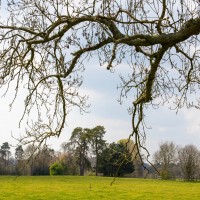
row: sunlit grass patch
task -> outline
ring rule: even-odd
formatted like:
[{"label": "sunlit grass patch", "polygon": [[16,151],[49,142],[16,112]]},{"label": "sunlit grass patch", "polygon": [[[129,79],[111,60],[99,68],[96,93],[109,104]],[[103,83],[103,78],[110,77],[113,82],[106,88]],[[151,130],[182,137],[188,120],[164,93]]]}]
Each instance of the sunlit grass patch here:
[{"label": "sunlit grass patch", "polygon": [[113,185],[111,187],[111,183],[114,178],[99,177],[85,176],[87,177],[71,176],[54,176],[20,177],[2,176],[0,179],[0,200],[6,199],[14,199],[27,200],[31,199],[50,200],[65,200],[75,199],[79,200],[88,199],[103,199],[110,200],[117,199],[121,200],[130,199],[136,199],[140,200],[143,199],[147,200],[156,199],[178,199],[176,200],[185,199],[190,199],[195,200],[200,199],[200,183],[196,183],[175,181],[152,180],[146,179],[117,178]]}]

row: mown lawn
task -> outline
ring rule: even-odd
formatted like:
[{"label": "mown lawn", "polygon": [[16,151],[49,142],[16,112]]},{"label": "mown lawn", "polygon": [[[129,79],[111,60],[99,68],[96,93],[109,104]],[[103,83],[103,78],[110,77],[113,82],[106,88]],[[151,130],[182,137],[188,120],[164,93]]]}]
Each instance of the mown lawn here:
[{"label": "mown lawn", "polygon": [[160,199],[164,200],[168,199],[172,200],[173,199],[181,200],[185,199],[200,200],[200,183],[195,183],[175,181],[151,180],[139,179],[117,178],[112,186],[109,184],[114,180],[111,178],[99,177],[85,176],[87,177],[69,176],[64,176],[28,177],[22,177],[0,176],[0,200],[6,199],[7,200],[11,199],[22,200],[68,200],[74,199],[79,200],[97,199],[114,200],[118,199],[121,200],[125,199],[152,200],[150,199],[156,200]]}]

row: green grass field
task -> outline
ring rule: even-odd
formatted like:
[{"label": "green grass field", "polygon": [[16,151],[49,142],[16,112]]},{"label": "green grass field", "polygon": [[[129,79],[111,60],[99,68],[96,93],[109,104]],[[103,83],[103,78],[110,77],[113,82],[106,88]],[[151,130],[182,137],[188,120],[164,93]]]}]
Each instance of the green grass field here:
[{"label": "green grass field", "polygon": [[79,200],[88,199],[98,199],[113,200],[117,199],[121,200],[134,199],[142,200],[173,199],[181,200],[185,199],[200,200],[200,183],[196,183],[176,181],[151,180],[139,179],[121,178],[117,178],[113,185],[111,187],[110,185],[113,180],[112,178],[98,177],[89,176],[83,177],[61,176],[31,177],[18,177],[4,176],[0,177],[0,200],[6,199],[27,200],[31,199],[34,200],[68,200],[75,199]]}]

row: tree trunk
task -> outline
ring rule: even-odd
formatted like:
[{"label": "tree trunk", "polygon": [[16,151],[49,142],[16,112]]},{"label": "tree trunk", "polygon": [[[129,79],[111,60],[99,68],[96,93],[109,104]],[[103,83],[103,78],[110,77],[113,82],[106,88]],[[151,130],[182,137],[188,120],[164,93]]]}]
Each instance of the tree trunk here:
[{"label": "tree trunk", "polygon": [[80,152],[80,176],[84,176],[84,167],[85,169],[84,162],[84,157]]},{"label": "tree trunk", "polygon": [[95,169],[96,173],[96,176],[98,176],[98,154],[97,143],[97,141],[95,145],[96,151],[96,171]]}]

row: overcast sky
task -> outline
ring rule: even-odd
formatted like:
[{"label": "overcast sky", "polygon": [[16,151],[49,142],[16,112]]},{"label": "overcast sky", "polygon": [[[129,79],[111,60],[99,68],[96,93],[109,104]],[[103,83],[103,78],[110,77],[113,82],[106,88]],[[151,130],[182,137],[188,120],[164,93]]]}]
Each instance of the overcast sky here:
[{"label": "overcast sky", "polygon": [[[91,103],[90,112],[81,115],[77,109],[75,109],[68,115],[67,125],[59,139],[51,139],[49,142],[50,146],[58,150],[62,142],[67,142],[72,132],[75,127],[92,128],[98,125],[101,125],[105,127],[106,131],[105,139],[109,142],[117,141],[120,139],[127,138],[131,132],[131,116],[128,114],[127,109],[131,104],[133,100],[130,98],[125,101],[123,105],[120,105],[117,100],[119,96],[120,91],[116,89],[120,81],[119,74],[123,73],[126,74],[131,69],[125,64],[118,67],[114,74],[94,63],[98,62],[91,61],[87,65],[85,72],[83,73],[84,79],[84,83],[81,89],[82,93],[89,95],[89,103]],[[157,150],[160,143],[166,141],[173,141],[177,144],[182,145],[189,144],[193,144],[200,147],[200,133],[199,110],[189,109],[183,109],[176,115],[175,111],[169,110],[167,105],[155,110],[150,108],[146,113],[146,118],[147,126],[152,129],[147,130],[147,138],[146,145],[149,151],[152,153]],[[0,144],[6,141],[10,142],[12,144],[16,144],[16,141],[11,137],[11,133],[17,138],[21,132],[18,128],[18,123],[23,110],[23,98],[19,96],[11,112],[9,112],[9,103],[12,95],[8,95],[8,98],[0,98]]]},{"label": "overcast sky", "polygon": [[[89,104],[91,102],[90,113],[81,115],[78,110],[74,109],[69,115],[67,121],[67,125],[59,139],[51,139],[49,142],[52,148],[59,149],[60,144],[63,142],[67,142],[71,135],[71,133],[75,127],[92,128],[98,125],[101,125],[105,127],[106,131],[105,139],[109,142],[117,141],[120,139],[127,138],[131,132],[131,116],[128,114],[127,109],[132,103],[133,99],[130,98],[125,101],[123,105],[120,105],[117,101],[120,92],[116,87],[120,83],[119,74],[127,74],[130,70],[129,65],[123,64],[116,69],[114,74],[105,69],[105,67],[100,67],[97,62],[97,60],[92,60],[86,64],[86,69],[83,73],[84,81],[81,91],[85,94],[89,95]],[[152,153],[156,151],[160,143],[166,141],[172,141],[180,145],[193,144],[200,148],[200,111],[193,109],[181,109],[178,114],[168,109],[169,105],[165,105],[165,106],[155,110],[150,108],[146,114],[146,125],[152,129],[147,130],[146,148]],[[12,95],[9,95],[5,98],[0,98],[0,145],[4,142],[8,142],[12,144],[18,143],[12,138],[11,134],[18,138],[22,131],[18,127],[18,123],[23,111],[23,100],[22,95],[18,97],[11,112],[9,110],[9,105]],[[3,13],[1,9],[1,14]]]}]

